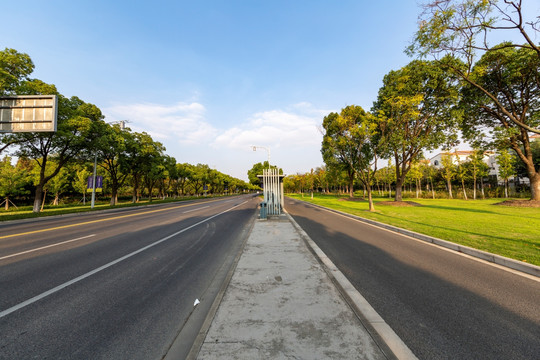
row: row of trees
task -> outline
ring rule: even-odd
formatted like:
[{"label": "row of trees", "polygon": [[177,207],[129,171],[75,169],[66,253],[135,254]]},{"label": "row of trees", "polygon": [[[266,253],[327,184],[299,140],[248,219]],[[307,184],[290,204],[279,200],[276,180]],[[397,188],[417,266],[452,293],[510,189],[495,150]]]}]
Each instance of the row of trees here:
[{"label": "row of trees", "polygon": [[[427,159],[418,159],[413,162],[410,169],[404,179],[402,186],[417,197],[430,197],[434,198],[443,196],[454,199],[455,187],[460,188],[460,197],[464,199],[499,195],[500,180],[494,175],[489,175],[489,165],[484,161],[485,153],[481,150],[475,150],[463,161],[455,161],[458,157],[453,153],[443,154],[440,167],[434,167]],[[309,173],[290,175],[284,179],[284,188],[286,192],[324,192],[351,193],[351,189],[364,189],[364,197],[368,191],[361,179],[355,177],[351,186],[349,173],[336,167],[321,166]],[[390,160],[388,164],[372,174],[371,186],[378,195],[391,197],[397,187],[396,169]],[[503,151],[496,155],[499,172],[499,178],[503,180],[504,196],[508,197],[509,191],[508,180],[517,175],[519,170],[516,157],[511,155],[509,151]],[[485,187],[489,187],[490,194],[486,194]],[[540,142],[537,142],[536,148],[540,149]],[[535,158],[540,162],[540,154]],[[447,195],[440,195],[443,191]]]},{"label": "row of trees", "polygon": [[[421,58],[413,61],[401,69],[389,72],[384,78],[376,100],[370,112],[354,105],[345,107],[341,112],[328,114],[323,121],[324,134],[321,152],[328,169],[336,168],[348,174],[350,195],[356,178],[366,187],[372,211],[371,191],[379,159],[392,159],[395,166],[395,201],[401,201],[403,184],[414,163],[420,158],[423,152],[440,148],[450,148],[458,144],[458,132],[477,149],[512,150],[524,167],[530,182],[532,200],[540,201],[540,168],[535,162],[531,145],[531,134],[540,132],[540,48],[530,39],[539,33],[538,22],[525,23],[520,1],[504,1],[502,5],[498,1],[437,0],[425,5],[420,24],[413,43],[407,50],[410,55],[417,55]],[[504,42],[497,45],[489,45],[488,40],[491,31],[503,32],[516,29],[524,40],[523,44]],[[430,55],[434,60],[423,60]]]},{"label": "row of trees", "polygon": [[[98,175],[103,176],[103,193],[110,197],[112,205],[116,204],[118,195],[131,196],[133,202],[138,202],[144,195],[152,201],[153,197],[163,198],[207,194],[232,194],[252,190],[256,188],[242,181],[213,169],[203,164],[192,165],[187,163],[177,163],[171,158],[164,155],[160,161],[156,161],[145,171],[126,171],[120,175],[124,179],[120,184],[108,170],[109,166],[106,161],[98,162]],[[0,205],[8,210],[10,205],[16,206],[15,202],[24,203],[28,202],[28,197],[40,181],[40,167],[36,161],[23,158],[19,158],[16,163],[12,165],[12,158],[6,155],[0,162]],[[86,162],[73,161],[61,168],[57,175],[51,178],[43,188],[43,195],[42,210],[47,193],[52,199],[52,205],[58,205],[62,196],[77,201],[85,201],[88,190],[88,178],[92,176],[93,168],[93,162]],[[49,160],[49,172],[56,167],[55,160]]]},{"label": "row of trees", "polygon": [[[8,150],[19,159],[17,166],[11,166],[9,158],[3,158],[2,171],[11,176],[2,177],[2,189],[0,194],[9,205],[9,197],[22,195],[30,188],[25,182],[29,174],[33,174],[31,182],[34,193],[33,212],[39,212],[42,208],[45,191],[61,186],[56,184],[67,178],[69,174],[78,179],[93,161],[95,157],[99,167],[105,176],[111,198],[111,205],[116,205],[119,193],[129,187],[132,192],[133,202],[138,201],[143,187],[152,198],[153,189],[160,189],[160,194],[183,194],[189,193],[199,194],[204,191],[217,192],[244,190],[251,187],[244,182],[211,169],[206,165],[177,164],[175,159],[165,154],[165,147],[160,143],[153,140],[146,132],[138,133],[117,124],[112,125],[105,122],[101,110],[96,106],[85,102],[75,96],[68,98],[59,93],[54,85],[48,84],[40,80],[29,78],[35,66],[28,55],[7,48],[0,52],[0,95],[58,95],[57,131],[53,133],[16,133],[0,135],[0,153]],[[78,185],[71,185],[76,190]]]}]

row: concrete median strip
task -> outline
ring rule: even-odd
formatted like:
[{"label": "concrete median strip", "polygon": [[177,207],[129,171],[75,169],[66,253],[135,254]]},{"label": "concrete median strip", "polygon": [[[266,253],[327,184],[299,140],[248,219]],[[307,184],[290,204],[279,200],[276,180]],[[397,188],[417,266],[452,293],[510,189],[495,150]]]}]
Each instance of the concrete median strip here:
[{"label": "concrete median strip", "polygon": [[[200,359],[301,358],[417,359],[375,311],[369,305],[318,247],[306,244],[310,239],[287,214],[271,218],[267,221],[256,221],[230,282],[201,344],[193,353]],[[362,316],[357,314],[362,308]]]},{"label": "concrete median strip", "polygon": [[345,276],[326,255],[300,226],[296,222],[289,214],[287,214],[291,222],[326,268],[327,272],[341,291],[343,295],[359,317],[369,324],[368,329],[371,327],[376,333],[377,337],[385,343],[383,345],[387,346],[397,359],[418,359],[407,346],[367,301],[356,289]]}]

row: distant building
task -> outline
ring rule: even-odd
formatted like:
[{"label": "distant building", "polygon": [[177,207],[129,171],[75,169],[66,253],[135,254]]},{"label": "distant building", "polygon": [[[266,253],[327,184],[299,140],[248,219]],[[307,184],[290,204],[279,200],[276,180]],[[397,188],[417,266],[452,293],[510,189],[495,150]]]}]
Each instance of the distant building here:
[{"label": "distant building", "polygon": [[[447,152],[440,153],[431,158],[430,161],[430,165],[438,169],[442,168],[442,160],[443,156],[450,156],[454,164],[458,165],[459,163],[463,163],[469,161],[469,156],[473,154],[473,151],[467,150],[459,150],[455,151]],[[483,160],[489,167],[488,176],[494,176],[499,184],[503,184],[504,180],[499,177],[499,166],[496,158],[497,154],[492,151],[485,151]],[[518,184],[529,185],[529,179],[526,177],[516,177],[509,181]],[[536,135],[537,139],[540,139],[540,135]],[[535,136],[533,135],[531,139]]]},{"label": "distant building", "polygon": [[[473,155],[473,151],[467,150],[458,150],[456,151],[439,153],[430,159],[430,165],[438,169],[442,168],[442,160],[443,156],[450,156],[454,164],[458,165],[459,163],[463,163],[469,161],[469,156]],[[496,159],[496,154],[491,151],[485,151],[484,154],[484,162],[489,166],[489,170],[488,175],[497,176],[498,178],[498,165]]]}]

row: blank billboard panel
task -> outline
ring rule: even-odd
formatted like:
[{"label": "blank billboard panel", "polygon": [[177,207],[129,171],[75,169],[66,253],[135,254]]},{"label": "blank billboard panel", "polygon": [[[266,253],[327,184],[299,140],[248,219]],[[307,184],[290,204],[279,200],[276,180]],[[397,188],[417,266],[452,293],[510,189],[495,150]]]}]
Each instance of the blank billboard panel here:
[{"label": "blank billboard panel", "polygon": [[20,96],[0,97],[0,133],[19,132],[55,132],[57,127],[57,95],[18,95]]}]

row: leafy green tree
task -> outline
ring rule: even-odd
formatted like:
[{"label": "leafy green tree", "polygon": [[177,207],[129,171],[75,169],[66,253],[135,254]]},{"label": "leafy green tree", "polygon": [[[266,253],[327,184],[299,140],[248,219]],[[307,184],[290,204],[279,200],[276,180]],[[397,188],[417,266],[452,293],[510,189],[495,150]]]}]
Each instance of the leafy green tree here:
[{"label": "leafy green tree", "polygon": [[499,166],[498,173],[499,171],[499,176],[503,179],[505,188],[505,197],[508,198],[508,181],[510,177],[515,176],[515,159],[510,153],[507,149],[501,149],[496,157],[497,162]]},{"label": "leafy green tree", "polygon": [[[126,141],[126,156],[123,160],[125,163],[124,169],[128,169],[131,176],[132,186],[133,191],[132,198],[132,202],[138,202],[140,197],[140,188],[143,176],[146,171],[151,168],[153,163],[161,161],[165,151],[165,147],[159,142],[154,141],[150,135],[145,132],[140,133],[134,132],[129,132],[130,129],[124,129],[129,133],[126,136],[130,137],[130,141]],[[174,176],[176,172],[168,167],[166,170]],[[171,165],[171,161],[167,161],[167,166]]]},{"label": "leafy green tree", "polygon": [[6,48],[2,51],[0,51],[0,95],[11,95],[16,94],[16,91],[22,81],[28,80],[29,75],[34,71],[34,65],[29,55],[24,53],[20,53],[14,49]]},{"label": "leafy green tree", "polygon": [[377,162],[379,153],[381,136],[380,136],[379,119],[371,114],[364,111],[360,106],[350,107],[345,108],[347,109],[346,116],[355,117],[354,125],[350,130],[351,140],[357,145],[357,158],[355,162],[356,172],[358,178],[367,190],[369,206],[369,211],[375,211],[372,196],[372,186],[377,170]]},{"label": "leafy green tree", "polygon": [[187,163],[181,163],[183,164],[178,164],[176,165],[177,169],[177,178],[179,186],[178,187],[182,195],[186,195],[186,186],[192,177],[193,175],[193,169],[192,171],[193,166]]},{"label": "leafy green tree", "polygon": [[[466,84],[463,89],[462,106],[465,112],[463,127],[465,136],[470,139],[474,139],[485,147],[504,148],[513,150],[525,167],[531,186],[531,199],[540,201],[540,167],[535,163],[533,150],[531,146],[530,127],[540,127],[540,60],[531,49],[517,49],[509,47],[487,53],[477,62],[472,71],[471,78],[484,89],[493,94],[493,98],[487,95],[476,87],[470,84]],[[514,120],[509,118],[510,114]]]},{"label": "leafy green tree", "polygon": [[74,168],[75,174],[74,178],[72,181],[72,186],[77,193],[82,194],[85,202],[86,200],[86,196],[88,183],[88,179],[93,173],[87,169],[86,166],[77,166]]},{"label": "leafy green tree", "polygon": [[[449,70],[461,78],[464,84],[463,103],[470,116],[464,116],[467,138],[475,138],[486,129],[492,132],[488,137],[497,140],[491,143],[496,148],[512,148],[526,167],[531,186],[531,200],[540,201],[540,180],[539,167],[535,166],[530,145],[530,133],[540,133],[539,98],[539,81],[540,47],[535,41],[540,31],[540,18],[535,14],[525,14],[522,9],[521,0],[506,0],[502,2],[493,0],[476,1],[468,0],[434,0],[426,4],[414,42],[408,49],[410,54],[431,55],[437,58],[442,58]],[[512,31],[521,36],[522,42],[515,43],[509,42],[498,44],[493,40],[504,36]],[[479,54],[482,58],[477,62]]]},{"label": "leafy green tree", "polygon": [[[34,69],[34,65],[30,57],[24,53],[20,53],[13,49],[6,48],[0,52],[0,96],[17,94],[17,89],[20,85],[21,82],[26,81]],[[18,139],[13,137],[7,136],[0,134],[0,153],[10,146],[16,144]]]},{"label": "leafy green tree", "polygon": [[28,172],[23,168],[11,165],[11,158],[6,155],[0,163],[0,196],[4,199],[3,203],[6,211],[9,210],[9,206],[13,197],[26,194],[30,192],[24,188],[28,183],[30,178]]},{"label": "leafy green tree", "polygon": [[416,194],[416,198],[419,198],[419,196],[422,190],[421,189],[421,180],[423,179],[424,175],[422,167],[421,162],[420,160],[415,160],[412,165],[411,163],[411,168],[409,172],[410,176],[414,180],[415,184]]},{"label": "leafy green tree", "polygon": [[[431,55],[438,58],[448,54],[463,59],[470,70],[474,63],[477,55],[498,50],[504,48],[521,48],[532,50],[540,59],[540,47],[535,41],[535,37],[540,30],[540,18],[535,14],[525,14],[522,9],[521,0],[504,0],[503,2],[495,0],[484,0],[480,1],[468,0],[431,0],[423,5],[424,10],[420,17],[419,28],[415,35],[413,43],[407,48],[407,52],[411,55],[417,54],[421,56]],[[494,39],[508,36],[512,33],[521,35],[523,43],[508,43],[502,45],[492,45]],[[469,74],[463,73],[464,79],[467,79]]]},{"label": "leafy green tree", "polygon": [[453,161],[451,154],[446,153],[441,156],[442,174],[443,178],[447,181],[447,188],[450,199],[453,199],[452,188],[452,180],[456,174],[456,167]]},{"label": "leafy green tree", "polygon": [[[261,187],[262,185],[261,181],[260,180],[257,176],[259,175],[263,175],[263,170],[266,169],[277,169],[277,166],[273,165],[269,165],[268,161],[264,161],[263,163],[257,163],[253,165],[253,166],[247,173],[250,184]],[[281,169],[280,170],[280,174],[282,174],[283,173]]]},{"label": "leafy green tree", "polygon": [[444,146],[450,146],[457,141],[457,125],[458,115],[455,110],[458,99],[458,91],[456,79],[443,69],[437,62],[416,60],[399,70],[388,73],[385,77],[372,111],[382,117],[380,127],[382,135],[383,155],[394,159],[396,174],[396,188],[395,201],[402,201],[402,189],[405,178],[412,164],[421,154],[423,150],[431,150]]},{"label": "leafy green tree", "polygon": [[461,160],[456,149],[455,155],[457,164],[456,163],[455,170],[455,174],[458,179],[459,179],[462,186],[462,190],[463,196],[465,200],[468,200],[468,198],[465,185],[465,180],[467,180],[469,175],[468,171],[468,167],[465,162],[461,161]]},{"label": "leafy green tree", "polygon": [[100,135],[93,146],[97,155],[98,164],[108,175],[111,188],[111,195],[110,206],[117,205],[118,191],[123,185],[130,174],[131,166],[129,154],[129,150],[134,147],[134,138],[129,129],[122,129],[119,124],[110,125],[102,121],[99,124],[99,129]]},{"label": "leafy green tree", "polygon": [[356,114],[357,111],[356,106],[349,106],[341,110],[341,114],[331,113],[323,119],[323,127],[324,131],[321,151],[325,164],[329,167],[334,167],[346,172],[348,177],[349,191],[349,197],[354,198],[354,182],[357,170],[358,152],[359,150],[350,132],[360,119]]},{"label": "leafy green tree", "polygon": [[55,195],[54,197],[52,205],[56,206],[60,204],[59,203],[60,195],[67,189],[70,184],[70,180],[68,176],[69,175],[66,167],[62,167],[56,176],[50,179],[50,180],[47,184],[47,188],[50,193]]},{"label": "leafy green tree", "polygon": [[433,200],[434,198],[435,200],[435,191],[434,184],[433,180],[436,175],[437,172],[435,168],[431,165],[429,161],[425,162],[422,162],[422,171],[424,175],[429,182],[429,187],[431,190]]},{"label": "leafy green tree", "polygon": [[468,164],[469,170],[473,180],[473,199],[476,200],[477,196],[477,179],[480,178],[481,184],[481,189],[482,197],[485,198],[484,192],[483,179],[488,173],[489,166],[484,160],[484,150],[475,149],[472,154],[468,156]]},{"label": "leafy green tree", "polygon": [[[55,86],[47,84],[39,80],[31,80],[23,83],[20,88],[21,94],[58,94],[58,108],[57,133],[23,133],[11,134],[7,136],[8,140],[17,142],[19,146],[15,153],[19,157],[34,159],[40,168],[39,179],[36,185],[33,212],[39,212],[43,201],[43,190],[48,181],[58,174],[62,167],[72,160],[87,155],[87,149],[90,149],[98,134],[96,130],[96,123],[103,119],[101,112],[95,105],[85,103],[75,96],[69,99],[57,93]],[[54,168],[49,172],[47,168],[49,159],[52,154],[55,158]]]}]

